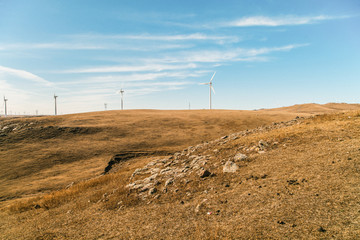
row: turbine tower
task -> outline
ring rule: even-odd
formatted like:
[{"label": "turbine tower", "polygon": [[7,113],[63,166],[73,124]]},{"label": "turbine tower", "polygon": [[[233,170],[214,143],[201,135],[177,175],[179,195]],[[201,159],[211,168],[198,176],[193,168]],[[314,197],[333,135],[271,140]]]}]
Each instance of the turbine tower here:
[{"label": "turbine tower", "polygon": [[105,111],[107,110],[107,103],[104,103]]},{"label": "turbine tower", "polygon": [[119,92],[121,95],[121,110],[123,110],[123,95],[124,91],[121,87],[121,90]]},{"label": "turbine tower", "polygon": [[54,94],[55,106],[55,115],[57,115],[57,97],[59,97]]},{"label": "turbine tower", "polygon": [[216,73],[215,71],[212,77],[208,83],[200,83],[203,85],[209,85],[209,108],[211,111],[212,107],[211,95],[211,91],[213,91],[215,95],[215,91],[212,85],[212,81]]},{"label": "turbine tower", "polygon": [[7,117],[7,103],[8,99],[5,98],[5,97],[4,95],[4,100],[5,110],[5,115],[3,116]]}]

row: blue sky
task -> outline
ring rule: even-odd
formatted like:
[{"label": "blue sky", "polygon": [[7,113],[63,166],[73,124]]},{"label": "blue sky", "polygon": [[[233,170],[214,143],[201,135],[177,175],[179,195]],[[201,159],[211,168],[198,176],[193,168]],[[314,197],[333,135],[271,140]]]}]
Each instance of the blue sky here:
[{"label": "blue sky", "polygon": [[[203,1],[161,1],[139,0],[135,1],[35,0],[0,0],[0,95],[7,97],[9,112],[24,114],[53,114],[53,94],[58,95],[59,114],[104,110],[104,102],[109,110],[120,109],[120,95],[116,92],[123,87],[126,109],[187,109],[190,103],[192,109],[208,109],[208,87],[200,84],[208,81],[216,70],[213,82],[216,94],[212,96],[214,109],[254,109],[278,107],[304,103],[316,103],[339,102],[356,103],[360,101],[360,0],[320,1],[273,0]],[[4,113],[3,104],[0,113]]]}]

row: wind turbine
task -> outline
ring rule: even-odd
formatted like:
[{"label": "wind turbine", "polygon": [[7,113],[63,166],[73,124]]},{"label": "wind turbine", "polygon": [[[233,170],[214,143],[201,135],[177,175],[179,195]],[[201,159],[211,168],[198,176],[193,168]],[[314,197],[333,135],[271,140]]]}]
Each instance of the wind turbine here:
[{"label": "wind turbine", "polygon": [[211,111],[212,107],[211,95],[211,91],[213,91],[215,95],[215,91],[212,85],[212,81],[216,73],[215,71],[209,82],[207,83],[200,83],[203,85],[209,85],[209,108]]},{"label": "wind turbine", "polygon": [[5,98],[5,97],[4,95],[4,100],[5,110],[5,117],[7,117],[7,103],[8,99]]},{"label": "wind turbine", "polygon": [[55,106],[55,115],[57,115],[57,97],[59,97],[54,94]]},{"label": "wind turbine", "polygon": [[121,110],[123,110],[123,95],[124,91],[121,87],[121,89],[118,93],[122,94],[121,95]]}]

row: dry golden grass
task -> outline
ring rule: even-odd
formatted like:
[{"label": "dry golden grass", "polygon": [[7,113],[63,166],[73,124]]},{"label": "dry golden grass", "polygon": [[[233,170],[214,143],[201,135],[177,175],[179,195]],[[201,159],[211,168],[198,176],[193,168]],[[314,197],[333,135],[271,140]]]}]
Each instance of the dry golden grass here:
[{"label": "dry golden grass", "polygon": [[[189,177],[190,182],[186,185],[178,181],[157,199],[140,200],[135,193],[130,193],[124,186],[129,182],[130,175],[135,169],[143,166],[156,157],[148,156],[123,163],[117,172],[80,182],[68,189],[64,189],[24,201],[13,202],[8,212],[4,208],[0,215],[0,236],[5,239],[220,239],[330,239],[356,239],[360,234],[360,210],[359,206],[360,172],[360,111],[341,114],[330,114],[308,119],[299,124],[274,130],[260,130],[222,145],[218,145],[193,153],[213,156],[206,166],[216,176],[200,179],[195,173]],[[251,157],[242,163],[237,173],[222,173],[222,163],[240,151]],[[245,150],[257,144],[261,139],[271,143],[264,154]],[[194,208],[204,199],[209,199],[200,211],[195,213]],[[164,150],[157,145],[151,149]],[[65,126],[72,126],[70,121]],[[270,123],[275,121],[273,115]],[[220,132],[217,137],[224,135]],[[214,213],[207,216],[207,212]],[[237,131],[249,128],[241,128]]]},{"label": "dry golden grass", "polygon": [[278,121],[284,121],[294,118],[297,114],[278,111],[274,112],[251,111],[203,110],[181,111],[133,110],[127,111],[113,111],[46,117],[10,119],[0,119],[0,127],[11,125],[27,125],[19,130],[7,132],[6,136],[0,137],[0,194],[1,206],[7,200],[30,196],[63,188],[68,184],[97,176],[103,172],[108,162],[113,155],[126,151],[149,151],[155,154],[159,151],[172,152],[178,151],[190,145],[216,138],[229,133],[256,127]]}]

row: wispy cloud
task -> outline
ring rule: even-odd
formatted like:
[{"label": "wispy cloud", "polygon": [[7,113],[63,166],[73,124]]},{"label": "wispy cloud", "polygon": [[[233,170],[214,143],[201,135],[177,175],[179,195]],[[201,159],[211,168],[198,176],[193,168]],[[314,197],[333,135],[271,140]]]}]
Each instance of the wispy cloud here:
[{"label": "wispy cloud", "polygon": [[209,71],[182,71],[178,72],[173,72],[149,73],[125,74],[120,74],[88,77],[77,80],[59,82],[55,85],[60,86],[70,86],[74,87],[81,86],[85,86],[89,88],[93,87],[97,89],[101,89],[100,86],[105,87],[112,89],[119,88],[119,86],[124,87],[128,87],[151,86],[149,85],[156,86],[185,85],[193,83],[188,80],[190,79],[197,78],[203,76]]},{"label": "wispy cloud", "polygon": [[48,86],[52,86],[53,84],[50,82],[34,74],[24,70],[17,69],[1,66],[0,67],[0,74],[5,75],[12,75],[17,77],[35,82],[41,84]]},{"label": "wispy cloud", "polygon": [[193,63],[189,63],[189,64],[178,65],[164,64],[150,64],[146,65],[130,66],[110,66],[92,67],[88,68],[72,69],[68,70],[60,71],[60,73],[107,73],[128,72],[138,72],[151,71],[158,72],[166,70],[192,69],[197,68],[197,65]]},{"label": "wispy cloud", "polygon": [[[48,49],[55,50],[110,50],[143,51],[148,51],[169,49],[190,48],[194,46],[195,42],[203,41],[209,41],[214,42],[217,44],[236,43],[242,40],[239,36],[216,35],[210,35],[202,33],[181,34],[169,35],[160,35],[144,33],[145,34],[123,35],[113,34],[115,35],[99,34],[82,34],[63,36],[63,41],[50,42],[26,43],[22,42],[18,43],[0,43],[0,50],[10,51],[13,50],[44,50]],[[135,40],[137,44],[133,44]],[[157,43],[161,41],[161,45]]]},{"label": "wispy cloud", "polygon": [[52,42],[48,43],[25,43],[5,44],[1,44],[0,49],[1,50],[16,50],[39,49],[37,50],[45,49],[66,50],[98,50],[107,49],[111,46],[109,46],[98,44],[74,43],[60,42],[59,42]]},{"label": "wispy cloud", "polygon": [[261,26],[274,27],[279,26],[296,25],[300,25],[317,23],[321,21],[336,19],[347,18],[350,16],[334,16],[320,15],[318,16],[287,16],[275,17],[259,16],[245,17],[232,21],[220,24],[225,27],[244,27]]},{"label": "wispy cloud", "polygon": [[236,48],[228,50],[206,50],[198,51],[184,52],[176,56],[171,55],[171,56],[164,57],[161,61],[166,62],[181,63],[185,62],[206,63],[218,63],[240,61],[246,61],[250,62],[259,61],[264,61],[265,59],[264,55],[272,53],[272,52],[289,51],[293,49],[306,46],[310,44],[292,44],[288,45],[277,47],[252,48],[248,49],[244,48]]},{"label": "wispy cloud", "polygon": [[[113,66],[97,66],[85,68],[71,69],[54,72],[65,74],[89,74],[90,76],[80,79],[70,82],[61,82],[57,85],[73,85],[77,84],[106,83],[132,82],[137,81],[152,81],[165,78],[170,79],[186,79],[203,76],[204,72],[198,72],[201,70],[216,67],[228,62],[252,62],[269,61],[268,55],[275,52],[290,51],[297,48],[306,46],[310,44],[291,44],[286,46],[255,48],[240,48],[221,50],[184,51],[157,58],[141,58],[136,61],[142,64],[136,65],[123,65],[121,64]],[[91,74],[97,74],[97,76],[91,76]],[[210,62],[212,65],[208,66]]]},{"label": "wispy cloud", "polygon": [[145,34],[127,35],[116,35],[94,34],[82,34],[70,36],[76,39],[108,39],[127,40],[131,40],[154,41],[195,41],[193,40],[200,41],[214,41],[222,43],[227,42],[238,42],[242,39],[237,36],[212,35],[200,33],[182,34],[174,35],[158,35],[143,33]]},{"label": "wispy cloud", "polygon": [[172,43],[174,44],[148,44],[144,43],[140,45],[135,45],[131,43],[104,42],[100,42],[86,43],[86,40],[83,41],[79,43],[65,42],[39,43],[26,43],[4,44],[0,44],[0,51],[27,50],[92,50],[96,51],[103,50],[129,51],[153,51],[160,50],[175,49],[190,48],[194,46],[190,43],[186,44]]}]

